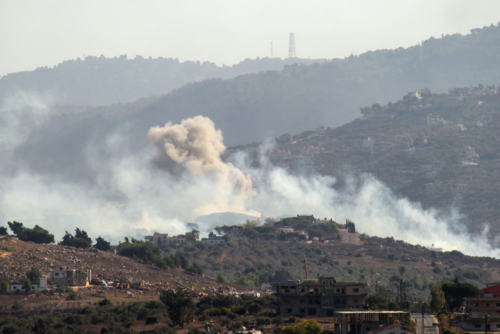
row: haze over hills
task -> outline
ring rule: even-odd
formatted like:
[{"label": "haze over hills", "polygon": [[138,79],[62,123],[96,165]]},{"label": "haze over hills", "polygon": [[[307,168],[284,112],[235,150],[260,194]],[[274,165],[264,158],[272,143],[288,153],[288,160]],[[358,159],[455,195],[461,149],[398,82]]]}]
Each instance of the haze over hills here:
[{"label": "haze over hills", "polygon": [[[274,174],[264,169],[251,174],[252,170],[240,169],[221,160],[223,152],[222,135],[225,145],[237,145],[276,136],[285,133],[300,133],[322,125],[339,126],[359,116],[359,107],[385,101],[400,99],[406,92],[427,86],[435,93],[452,87],[495,83],[500,69],[499,54],[500,27],[493,26],[477,30],[466,36],[457,35],[427,40],[421,45],[406,49],[378,51],[320,64],[287,66],[281,71],[271,71],[241,76],[228,80],[213,79],[189,84],[164,96],[148,98],[132,103],[89,109],[59,111],[55,117],[50,107],[44,109],[44,117],[38,118],[37,105],[20,108],[26,117],[16,120],[17,113],[4,113],[13,116],[4,128],[16,129],[6,141],[15,141],[3,157],[5,163],[1,178],[7,182],[0,188],[7,200],[3,205],[5,214],[46,220],[49,209],[59,212],[59,217],[50,219],[59,224],[78,216],[79,221],[96,221],[82,216],[82,212],[96,215],[110,211],[114,224],[103,225],[109,230],[124,224],[122,220],[148,229],[176,225],[179,221],[192,221],[196,216],[219,212],[234,212],[252,215],[255,206],[260,213],[278,215],[288,212],[313,212],[325,217],[332,208],[329,203],[317,202],[331,195],[327,180],[313,180],[312,185],[304,188],[296,178],[280,179],[280,185],[295,184],[303,196],[287,197],[291,190],[262,187],[264,195],[257,200],[252,197],[255,189],[248,187],[248,174],[256,185],[263,180],[273,181]],[[31,216],[21,210],[23,206],[32,207],[30,200],[37,194],[54,195],[53,208],[37,206],[30,210]],[[160,134],[152,147],[148,142],[148,132],[157,125]],[[155,165],[155,159],[164,159],[166,153],[170,159]],[[209,146],[206,151],[199,150],[199,143]],[[172,161],[179,162],[177,167],[171,167]],[[175,134],[187,134],[181,140]],[[428,219],[424,211],[419,219]],[[34,117],[35,122],[24,122]]]},{"label": "haze over hills", "polygon": [[126,54],[119,57],[111,58],[89,56],[84,59],[68,60],[54,66],[38,68],[32,71],[13,73],[0,77],[0,99],[5,98],[20,91],[41,96],[47,96],[53,102],[59,104],[90,106],[98,106],[132,102],[143,97],[166,94],[188,83],[215,78],[227,79],[246,74],[269,70],[281,70],[285,65],[294,64],[311,64],[325,60],[305,59],[283,59],[277,58],[247,59],[233,66],[218,66],[212,62],[187,61],[181,62],[177,59],[159,57],[155,59],[138,56],[132,59],[128,59]]}]

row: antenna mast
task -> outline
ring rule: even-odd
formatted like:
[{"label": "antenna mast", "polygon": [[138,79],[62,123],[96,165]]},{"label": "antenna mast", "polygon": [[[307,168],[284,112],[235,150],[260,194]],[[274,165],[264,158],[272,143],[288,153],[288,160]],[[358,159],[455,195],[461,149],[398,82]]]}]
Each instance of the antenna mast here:
[{"label": "antenna mast", "polygon": [[271,53],[270,54],[272,59],[273,57],[273,42],[272,41],[270,42],[271,46]]},{"label": "antenna mast", "polygon": [[288,58],[296,58],[296,54],[295,41],[294,32],[290,33],[289,42],[289,47]]}]

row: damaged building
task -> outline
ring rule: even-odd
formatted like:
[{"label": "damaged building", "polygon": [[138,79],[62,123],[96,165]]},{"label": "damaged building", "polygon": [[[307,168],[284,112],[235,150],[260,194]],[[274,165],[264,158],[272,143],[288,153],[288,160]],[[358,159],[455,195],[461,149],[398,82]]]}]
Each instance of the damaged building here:
[{"label": "damaged building", "polygon": [[50,276],[51,284],[55,285],[66,286],[86,286],[90,284],[91,278],[91,269],[65,269],[64,267],[60,267],[60,269],[56,270],[51,270],[49,274]]},{"label": "damaged building", "polygon": [[280,283],[271,283],[276,289],[276,295],[279,300],[279,311],[281,316],[306,316],[304,315],[322,317],[329,316],[333,316],[335,311],[350,310],[362,310],[367,293],[365,291],[367,283],[341,282],[337,282],[334,277],[320,277],[317,279],[306,280],[303,282],[297,282],[291,281]]}]

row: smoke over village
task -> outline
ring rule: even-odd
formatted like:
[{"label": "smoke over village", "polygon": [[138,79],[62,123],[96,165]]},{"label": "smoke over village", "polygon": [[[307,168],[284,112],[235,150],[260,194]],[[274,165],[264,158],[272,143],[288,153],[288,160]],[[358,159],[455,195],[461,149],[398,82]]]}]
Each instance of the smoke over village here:
[{"label": "smoke over village", "polygon": [[153,1],[143,5],[112,0],[78,3],[28,0],[5,4],[0,12],[2,55],[0,62],[0,333],[303,334],[459,334],[500,332],[500,135],[500,43],[499,3],[492,1],[421,2],[417,5],[390,0],[341,3],[322,0],[316,3],[229,2],[222,0],[189,2]]}]

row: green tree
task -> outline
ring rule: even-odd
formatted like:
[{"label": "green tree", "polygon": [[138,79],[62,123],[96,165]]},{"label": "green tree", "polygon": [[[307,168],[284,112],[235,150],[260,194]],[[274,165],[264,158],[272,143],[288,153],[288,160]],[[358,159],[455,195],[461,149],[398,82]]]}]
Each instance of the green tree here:
[{"label": "green tree", "polygon": [[445,301],[445,296],[440,283],[436,283],[432,286],[431,291],[431,293],[430,308],[432,312],[438,312],[443,309],[443,308]]},{"label": "green tree", "polygon": [[85,240],[90,246],[92,243],[92,239],[88,236],[87,232],[78,228],[76,228],[75,233],[75,238],[79,238]]},{"label": "green tree", "polygon": [[283,328],[281,333],[284,334],[319,334],[321,333],[323,329],[322,328],[316,320],[312,319],[305,319],[300,322],[292,325],[287,326]]},{"label": "green tree", "polygon": [[27,292],[31,291],[32,287],[32,286],[29,280],[28,279],[24,279],[23,281],[23,285],[22,285],[24,289],[25,292]]},{"label": "green tree", "polygon": [[448,282],[442,284],[442,288],[448,308],[451,310],[458,308],[463,305],[464,298],[478,297],[481,291],[475,286],[473,284],[460,282],[456,279],[456,283],[452,283]]},{"label": "green tree", "polygon": [[195,229],[194,228],[191,232],[187,233],[186,232],[186,237],[187,241],[192,242],[197,242],[195,241],[199,240],[199,231]]},{"label": "green tree", "polygon": [[37,268],[35,267],[33,267],[27,272],[26,277],[31,281],[33,281],[38,278],[43,276],[42,272]]},{"label": "green tree", "polygon": [[163,302],[167,309],[169,317],[174,326],[180,325],[179,326],[183,327],[185,323],[191,322],[194,318],[195,309],[195,305],[192,299],[188,297],[186,297],[182,291],[167,290],[163,292],[160,296],[160,300]]},{"label": "green tree", "polygon": [[14,221],[12,222],[8,222],[9,227],[19,240],[25,241],[29,241],[41,244],[48,244],[54,242],[54,238],[53,234],[51,234],[46,230],[37,225],[32,229],[24,227],[22,223]]},{"label": "green tree", "polygon": [[87,248],[91,247],[92,243],[92,241],[85,231],[78,228],[76,228],[75,232],[75,236],[74,236],[66,231],[66,233],[63,237],[62,241],[58,243],[61,245],[74,247],[79,248]]},{"label": "green tree", "polygon": [[8,229],[6,227],[2,226],[0,228],[0,235],[8,235]]},{"label": "green tree", "polygon": [[253,273],[248,273],[246,276],[241,274],[233,279],[231,282],[231,283],[238,284],[251,287],[255,287],[255,285],[258,281],[258,280],[257,276]]},{"label": "green tree", "polygon": [[92,247],[97,249],[99,250],[106,251],[108,251],[111,247],[110,242],[106,241],[105,239],[100,236],[97,238],[96,239],[96,244]]},{"label": "green tree", "polygon": [[243,228],[246,229],[255,229],[253,228],[257,227],[257,223],[255,221],[251,221],[247,219],[245,223],[244,225],[243,223]]},{"label": "green tree", "polygon": [[217,281],[221,283],[222,283],[226,282],[226,278],[220,271],[217,276]]},{"label": "green tree", "polygon": [[9,289],[9,283],[5,281],[0,281],[0,294],[4,295],[8,293]]},{"label": "green tree", "polygon": [[406,268],[407,267],[401,266],[398,268],[401,276],[406,272]]}]

